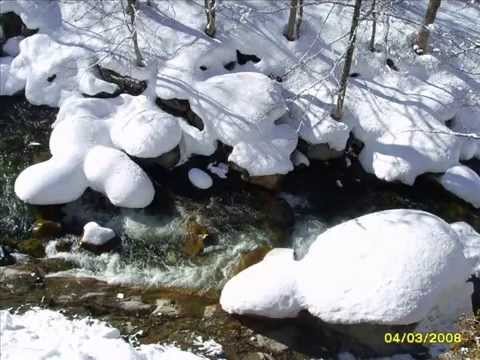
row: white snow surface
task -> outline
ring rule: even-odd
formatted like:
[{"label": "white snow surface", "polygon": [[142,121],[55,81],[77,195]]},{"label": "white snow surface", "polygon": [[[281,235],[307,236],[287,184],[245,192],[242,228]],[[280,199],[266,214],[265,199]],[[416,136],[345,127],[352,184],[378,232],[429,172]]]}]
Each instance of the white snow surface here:
[{"label": "white snow surface", "polygon": [[44,360],[65,359],[88,360],[105,360],[109,359],[128,360],[201,360],[206,358],[186,352],[172,346],[152,345],[142,345],[136,348],[121,338],[119,330],[111,327],[103,321],[87,318],[70,320],[59,312],[44,309],[34,308],[22,314],[12,314],[5,310],[0,310],[0,344],[3,360]]},{"label": "white snow surface", "polygon": [[197,168],[191,168],[188,173],[188,177],[191,183],[196,187],[200,189],[206,189],[210,188],[213,184],[213,181],[209,174],[202,170]]},{"label": "white snow surface", "polygon": [[85,223],[83,235],[81,241],[81,242],[94,245],[99,246],[106,244],[107,242],[115,237],[115,233],[112,229],[105,227],[100,226],[97,222],[90,222],[86,224]]},{"label": "white snow surface", "polygon": [[451,168],[450,168],[440,177],[439,181],[444,188],[464,200],[472,204],[476,208],[480,208],[480,178],[478,174],[467,166],[461,165],[457,165]]},{"label": "white snow surface", "polygon": [[[0,12],[16,11],[29,28],[39,29],[38,33],[22,40],[19,45],[20,53],[0,58],[0,94],[11,95],[24,89],[29,102],[60,107],[59,117],[70,122],[68,133],[78,126],[85,135],[74,141],[78,148],[90,148],[93,144],[112,147],[137,157],[156,157],[179,145],[183,163],[193,154],[209,155],[214,152],[219,141],[233,148],[228,160],[243,168],[252,176],[284,174],[294,169],[290,158],[300,139],[312,144],[326,143],[333,149],[342,151],[351,132],[365,144],[359,159],[365,170],[384,180],[413,184],[417,176],[426,172],[443,173],[463,160],[480,154],[477,139],[456,136],[453,131],[479,134],[480,93],[479,54],[473,50],[452,55],[460,46],[478,43],[480,9],[477,5],[451,1],[442,3],[431,38],[433,53],[421,56],[415,55],[411,48],[411,40],[426,10],[424,1],[407,0],[393,6],[389,20],[382,18],[377,27],[377,53],[367,50],[371,21],[363,21],[357,33],[358,41],[352,71],[359,75],[349,80],[343,122],[335,122],[330,116],[336,97],[337,81],[341,66],[338,61],[346,48],[352,8],[328,3],[306,7],[299,40],[290,42],[282,35],[288,18],[288,1],[251,0],[221,3],[217,10],[219,18],[217,36],[213,39],[204,34],[205,18],[202,7],[195,2],[152,0],[152,7],[140,0],[136,15],[139,44],[146,66],[141,68],[135,66],[131,35],[126,27],[120,2],[76,1],[52,1],[45,6],[26,0],[1,1]],[[96,64],[147,82],[149,87],[136,103],[125,95],[111,99],[79,99],[82,94],[114,93],[118,87],[100,79]],[[203,130],[166,114],[153,103],[156,96],[166,99],[186,99],[203,122]],[[67,179],[73,168],[63,170],[53,151],[55,180]],[[85,184],[72,184],[76,189],[56,196],[57,202],[75,198]],[[236,50],[244,54],[254,54],[258,59],[241,64],[237,62]],[[61,145],[57,152],[70,152],[69,142],[53,141]],[[89,120],[79,120],[86,107],[90,109]],[[27,193],[39,203],[42,196],[27,189]],[[393,60],[398,72],[386,65],[386,59]],[[233,61],[236,67],[228,71],[223,65]],[[454,117],[452,130],[445,123]],[[268,77],[283,79],[281,84]]]},{"label": "white snow surface", "polygon": [[[294,261],[293,251],[283,251],[278,255],[268,256],[260,263],[248,268],[231,279],[225,286],[222,292],[220,302],[224,310],[230,313],[247,314],[277,318],[296,316],[302,308],[326,322],[347,324],[358,323],[397,324],[410,324],[420,322],[436,311],[442,319],[457,319],[462,312],[469,312],[471,288],[465,283],[479,261],[480,249],[480,235],[465,223],[448,224],[436,216],[422,211],[398,209],[369,214],[346,222],[329,229],[317,237],[301,261]],[[443,299],[449,299],[447,305]]]}]

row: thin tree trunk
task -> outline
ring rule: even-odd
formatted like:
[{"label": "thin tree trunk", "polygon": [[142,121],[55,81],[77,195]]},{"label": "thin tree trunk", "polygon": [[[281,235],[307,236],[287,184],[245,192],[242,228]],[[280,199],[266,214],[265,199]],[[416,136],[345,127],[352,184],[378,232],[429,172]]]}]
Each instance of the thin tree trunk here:
[{"label": "thin tree trunk", "polygon": [[205,0],[205,10],[207,18],[207,24],[205,30],[206,34],[211,37],[215,37],[214,36],[216,32],[216,9],[215,11],[216,4],[216,0]]},{"label": "thin tree trunk", "polygon": [[298,38],[300,35],[300,31],[301,25],[303,21],[303,0],[299,0],[297,16],[296,34],[296,38]]},{"label": "thin tree trunk", "polygon": [[355,0],[355,3],[351,27],[349,39],[349,43],[347,51],[344,65],[340,82],[340,85],[335,112],[331,115],[335,120],[340,121],[343,115],[343,107],[348,83],[348,79],[353,59],[354,49],[355,51],[356,34],[359,22],[361,3],[362,5],[362,0]]},{"label": "thin tree trunk", "polygon": [[144,62],[138,43],[138,38],[136,24],[136,0],[127,0],[127,12],[130,16],[131,29],[132,39],[136,60],[136,65],[140,67],[145,67]]},{"label": "thin tree trunk", "polygon": [[369,46],[369,50],[372,52],[376,52],[375,45],[376,32],[377,22],[376,1],[376,0],[372,0],[372,6],[371,10],[372,18],[372,26],[371,31],[372,29],[371,36]]},{"label": "thin tree trunk", "polygon": [[293,41],[297,39],[297,16],[299,8],[299,0],[291,0],[289,18],[287,28],[287,38],[289,41]]},{"label": "thin tree trunk", "polygon": [[421,28],[417,35],[416,44],[416,48],[415,50],[419,55],[428,53],[429,38],[430,36],[430,27],[435,21],[438,10],[441,4],[441,0],[430,0],[428,6],[426,14]]}]

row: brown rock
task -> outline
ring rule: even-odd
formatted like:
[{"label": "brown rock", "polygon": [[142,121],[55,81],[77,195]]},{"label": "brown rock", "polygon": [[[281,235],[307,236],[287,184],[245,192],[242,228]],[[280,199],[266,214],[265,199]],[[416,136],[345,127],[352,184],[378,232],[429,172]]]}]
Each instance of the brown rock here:
[{"label": "brown rock", "polygon": [[238,274],[238,273],[255,264],[259,263],[272,248],[268,246],[262,246],[248,252],[242,253],[238,262],[234,270],[232,275]]},{"label": "brown rock", "polygon": [[202,252],[205,246],[205,241],[209,236],[208,229],[205,225],[200,224],[194,220],[189,220],[186,225],[186,232],[183,250],[184,254],[190,257],[196,256]]},{"label": "brown rock", "polygon": [[274,174],[276,175],[256,176],[243,176],[242,178],[246,181],[252,184],[257,185],[269,190],[274,191],[280,191],[281,183],[284,177],[284,175],[280,174]]}]

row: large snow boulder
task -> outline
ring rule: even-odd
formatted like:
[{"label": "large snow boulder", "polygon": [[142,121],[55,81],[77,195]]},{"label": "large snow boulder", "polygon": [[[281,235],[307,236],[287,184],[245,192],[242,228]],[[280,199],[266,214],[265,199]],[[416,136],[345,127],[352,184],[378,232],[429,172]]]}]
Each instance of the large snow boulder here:
[{"label": "large snow boulder", "polygon": [[398,209],[374,213],[351,220],[327,230],[318,237],[302,260],[294,261],[293,254],[272,261],[269,257],[237,275],[228,282],[222,292],[220,303],[227,312],[272,317],[296,316],[300,310],[305,309],[325,322],[345,324],[366,323],[404,325],[420,322],[450,294],[455,294],[449,308],[453,311],[465,310],[469,300],[468,288],[465,282],[475,267],[480,254],[480,235],[466,224],[460,223],[450,225],[434,215],[422,211]]}]

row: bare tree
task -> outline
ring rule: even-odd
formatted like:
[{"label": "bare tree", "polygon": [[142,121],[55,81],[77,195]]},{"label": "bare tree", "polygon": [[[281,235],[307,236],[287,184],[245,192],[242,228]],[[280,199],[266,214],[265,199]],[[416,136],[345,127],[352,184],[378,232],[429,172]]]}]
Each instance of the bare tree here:
[{"label": "bare tree", "polygon": [[[140,67],[145,67],[144,61],[138,44],[138,37],[136,24],[137,4],[137,0],[127,0],[127,6],[126,11],[124,8],[124,12],[130,17],[130,21],[127,25],[128,29],[131,34],[135,55],[136,65]],[[122,5],[123,9],[123,0],[120,0]]]},{"label": "bare tree", "polygon": [[428,6],[426,14],[421,28],[417,35],[416,42],[415,50],[419,55],[424,54],[428,52],[429,39],[430,35],[430,27],[434,22],[436,18],[437,12],[441,4],[441,0],[430,0]]},{"label": "bare tree", "polygon": [[371,10],[370,10],[372,18],[371,36],[370,39],[369,45],[369,49],[372,53],[376,51],[375,46],[376,31],[377,23],[377,19],[376,0],[372,0]]},{"label": "bare tree", "polygon": [[295,41],[299,36],[300,27],[303,20],[303,0],[291,0],[289,18],[287,28],[287,32],[286,36],[289,41]]},{"label": "bare tree", "polygon": [[205,0],[205,11],[207,18],[207,22],[205,30],[206,34],[211,37],[215,37],[214,36],[216,32],[216,0]]},{"label": "bare tree", "polygon": [[353,56],[355,48],[356,36],[358,26],[360,17],[360,12],[362,0],[355,0],[352,22],[349,36],[349,40],[348,47],[346,52],[344,65],[340,82],[336,107],[335,112],[331,115],[335,120],[340,121],[343,115],[343,108],[348,82],[348,78],[350,74],[351,65],[353,60]]}]

